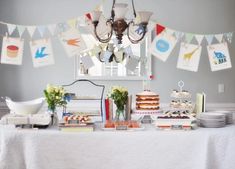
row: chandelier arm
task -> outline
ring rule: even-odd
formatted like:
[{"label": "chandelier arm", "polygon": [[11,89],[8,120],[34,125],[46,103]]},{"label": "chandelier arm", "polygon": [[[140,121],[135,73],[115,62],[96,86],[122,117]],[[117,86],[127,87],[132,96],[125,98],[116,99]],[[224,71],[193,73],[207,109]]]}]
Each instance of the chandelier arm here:
[{"label": "chandelier arm", "polygon": [[105,61],[101,59],[101,52],[99,52],[98,57],[99,61],[103,63],[104,61],[105,63]]},{"label": "chandelier arm", "polygon": [[134,0],[132,0],[133,13],[135,18],[136,18],[136,13],[134,4]]},{"label": "chandelier arm", "polygon": [[113,30],[112,23],[109,19],[106,23],[107,26],[109,22],[111,26],[111,30],[109,34],[108,32],[108,37],[105,39],[103,39],[98,36],[97,29],[97,24],[94,28],[94,32],[96,37],[101,43],[105,43],[109,42],[112,36],[113,32]]},{"label": "chandelier arm", "polygon": [[129,29],[131,24],[135,25],[134,24],[134,21],[133,20],[128,23],[127,32],[127,36],[130,41],[134,44],[136,44],[142,40],[145,36],[147,31],[146,29],[146,25],[144,28],[143,26],[144,30],[143,33],[141,37],[142,38],[140,38],[136,40],[131,38],[129,32],[130,34],[130,29]]},{"label": "chandelier arm", "polygon": [[115,7],[116,0],[113,0],[113,2],[111,12],[111,20],[115,21],[114,20],[115,14],[114,9],[114,5]]}]

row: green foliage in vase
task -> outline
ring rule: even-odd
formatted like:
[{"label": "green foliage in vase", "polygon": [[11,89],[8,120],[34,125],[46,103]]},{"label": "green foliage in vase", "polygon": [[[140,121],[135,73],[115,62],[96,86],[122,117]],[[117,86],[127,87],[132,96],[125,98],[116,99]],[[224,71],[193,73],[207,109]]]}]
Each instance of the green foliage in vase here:
[{"label": "green foliage in vase", "polygon": [[66,106],[67,102],[66,98],[66,94],[64,88],[59,86],[56,86],[48,84],[45,90],[44,89],[44,94],[48,105],[48,109],[52,111],[53,112],[54,112],[57,106]]},{"label": "green foliage in vase", "polygon": [[109,92],[109,97],[113,99],[116,106],[118,110],[124,110],[124,106],[127,102],[128,98],[128,90],[126,88],[119,86],[113,86],[111,89],[110,94]]}]

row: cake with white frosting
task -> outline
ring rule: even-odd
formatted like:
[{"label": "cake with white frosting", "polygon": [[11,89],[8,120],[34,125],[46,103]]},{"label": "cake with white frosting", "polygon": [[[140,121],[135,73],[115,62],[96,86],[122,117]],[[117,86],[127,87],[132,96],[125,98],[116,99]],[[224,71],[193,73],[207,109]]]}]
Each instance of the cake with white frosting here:
[{"label": "cake with white frosting", "polygon": [[156,94],[156,93],[149,91],[143,91],[143,92],[136,94],[136,110],[159,110],[160,106],[159,101],[160,100],[159,95]]}]

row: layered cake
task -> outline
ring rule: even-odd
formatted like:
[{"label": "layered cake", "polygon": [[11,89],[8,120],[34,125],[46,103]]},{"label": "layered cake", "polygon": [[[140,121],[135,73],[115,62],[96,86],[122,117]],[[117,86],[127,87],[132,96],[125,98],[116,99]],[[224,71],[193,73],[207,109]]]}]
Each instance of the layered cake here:
[{"label": "layered cake", "polygon": [[7,45],[7,56],[11,58],[15,58],[18,54],[19,48],[17,46],[13,45],[9,45],[8,47]]},{"label": "layered cake", "polygon": [[158,116],[158,117],[155,122],[157,128],[166,129],[191,129],[194,124],[196,119],[189,114],[189,111],[166,111],[164,115]]},{"label": "layered cake", "polygon": [[143,91],[143,92],[136,94],[136,110],[159,110],[160,105],[159,102],[160,98],[159,100],[159,95],[156,94],[156,93],[149,91]]}]

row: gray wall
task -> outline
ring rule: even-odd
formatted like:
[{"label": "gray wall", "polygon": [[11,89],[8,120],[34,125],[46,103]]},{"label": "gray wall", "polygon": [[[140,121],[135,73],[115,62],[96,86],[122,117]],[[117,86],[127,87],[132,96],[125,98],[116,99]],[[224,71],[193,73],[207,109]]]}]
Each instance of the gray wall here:
[{"label": "gray wall", "polygon": [[[235,14],[235,0],[141,0],[135,1],[137,10],[146,10],[153,11],[154,15],[152,18],[169,27],[178,30],[186,32],[205,33],[218,33],[231,31],[235,31],[235,24],[234,20]],[[151,83],[151,89],[160,94],[162,103],[170,100],[169,95],[172,89],[176,88],[177,82],[182,79],[186,84],[185,88],[191,91],[195,98],[195,93],[203,91],[207,93],[208,97],[208,102],[226,102],[235,103],[235,68],[230,69],[217,72],[211,72],[210,70],[208,58],[206,50],[206,43],[204,39],[203,45],[203,49],[198,73],[189,72],[176,69],[176,64],[179,51],[179,43],[166,63],[162,62],[153,57],[153,70],[155,78]],[[23,61],[23,66],[0,65],[0,96],[6,95],[18,100],[26,100],[41,96],[43,90],[47,83],[64,84],[74,81],[74,60],[67,57],[63,48],[55,36],[52,40],[56,64],[52,66],[34,69],[33,67],[28,42],[28,34],[23,34],[26,40]],[[61,22],[73,17],[80,16],[91,9],[101,1],[93,0],[35,0],[0,0],[0,20],[11,23],[26,25],[38,25]],[[107,90],[111,85],[118,84],[123,85],[129,88],[130,93],[134,94],[142,89],[142,81],[123,81],[119,82],[115,81],[98,81],[105,84]],[[233,66],[235,66],[235,47],[233,42],[230,46],[230,52]],[[225,93],[218,94],[218,86],[219,82],[225,84]],[[106,15],[108,17],[111,1],[107,0],[105,7]],[[4,34],[6,27],[0,24],[0,34]],[[38,38],[37,34],[34,38]]]}]

